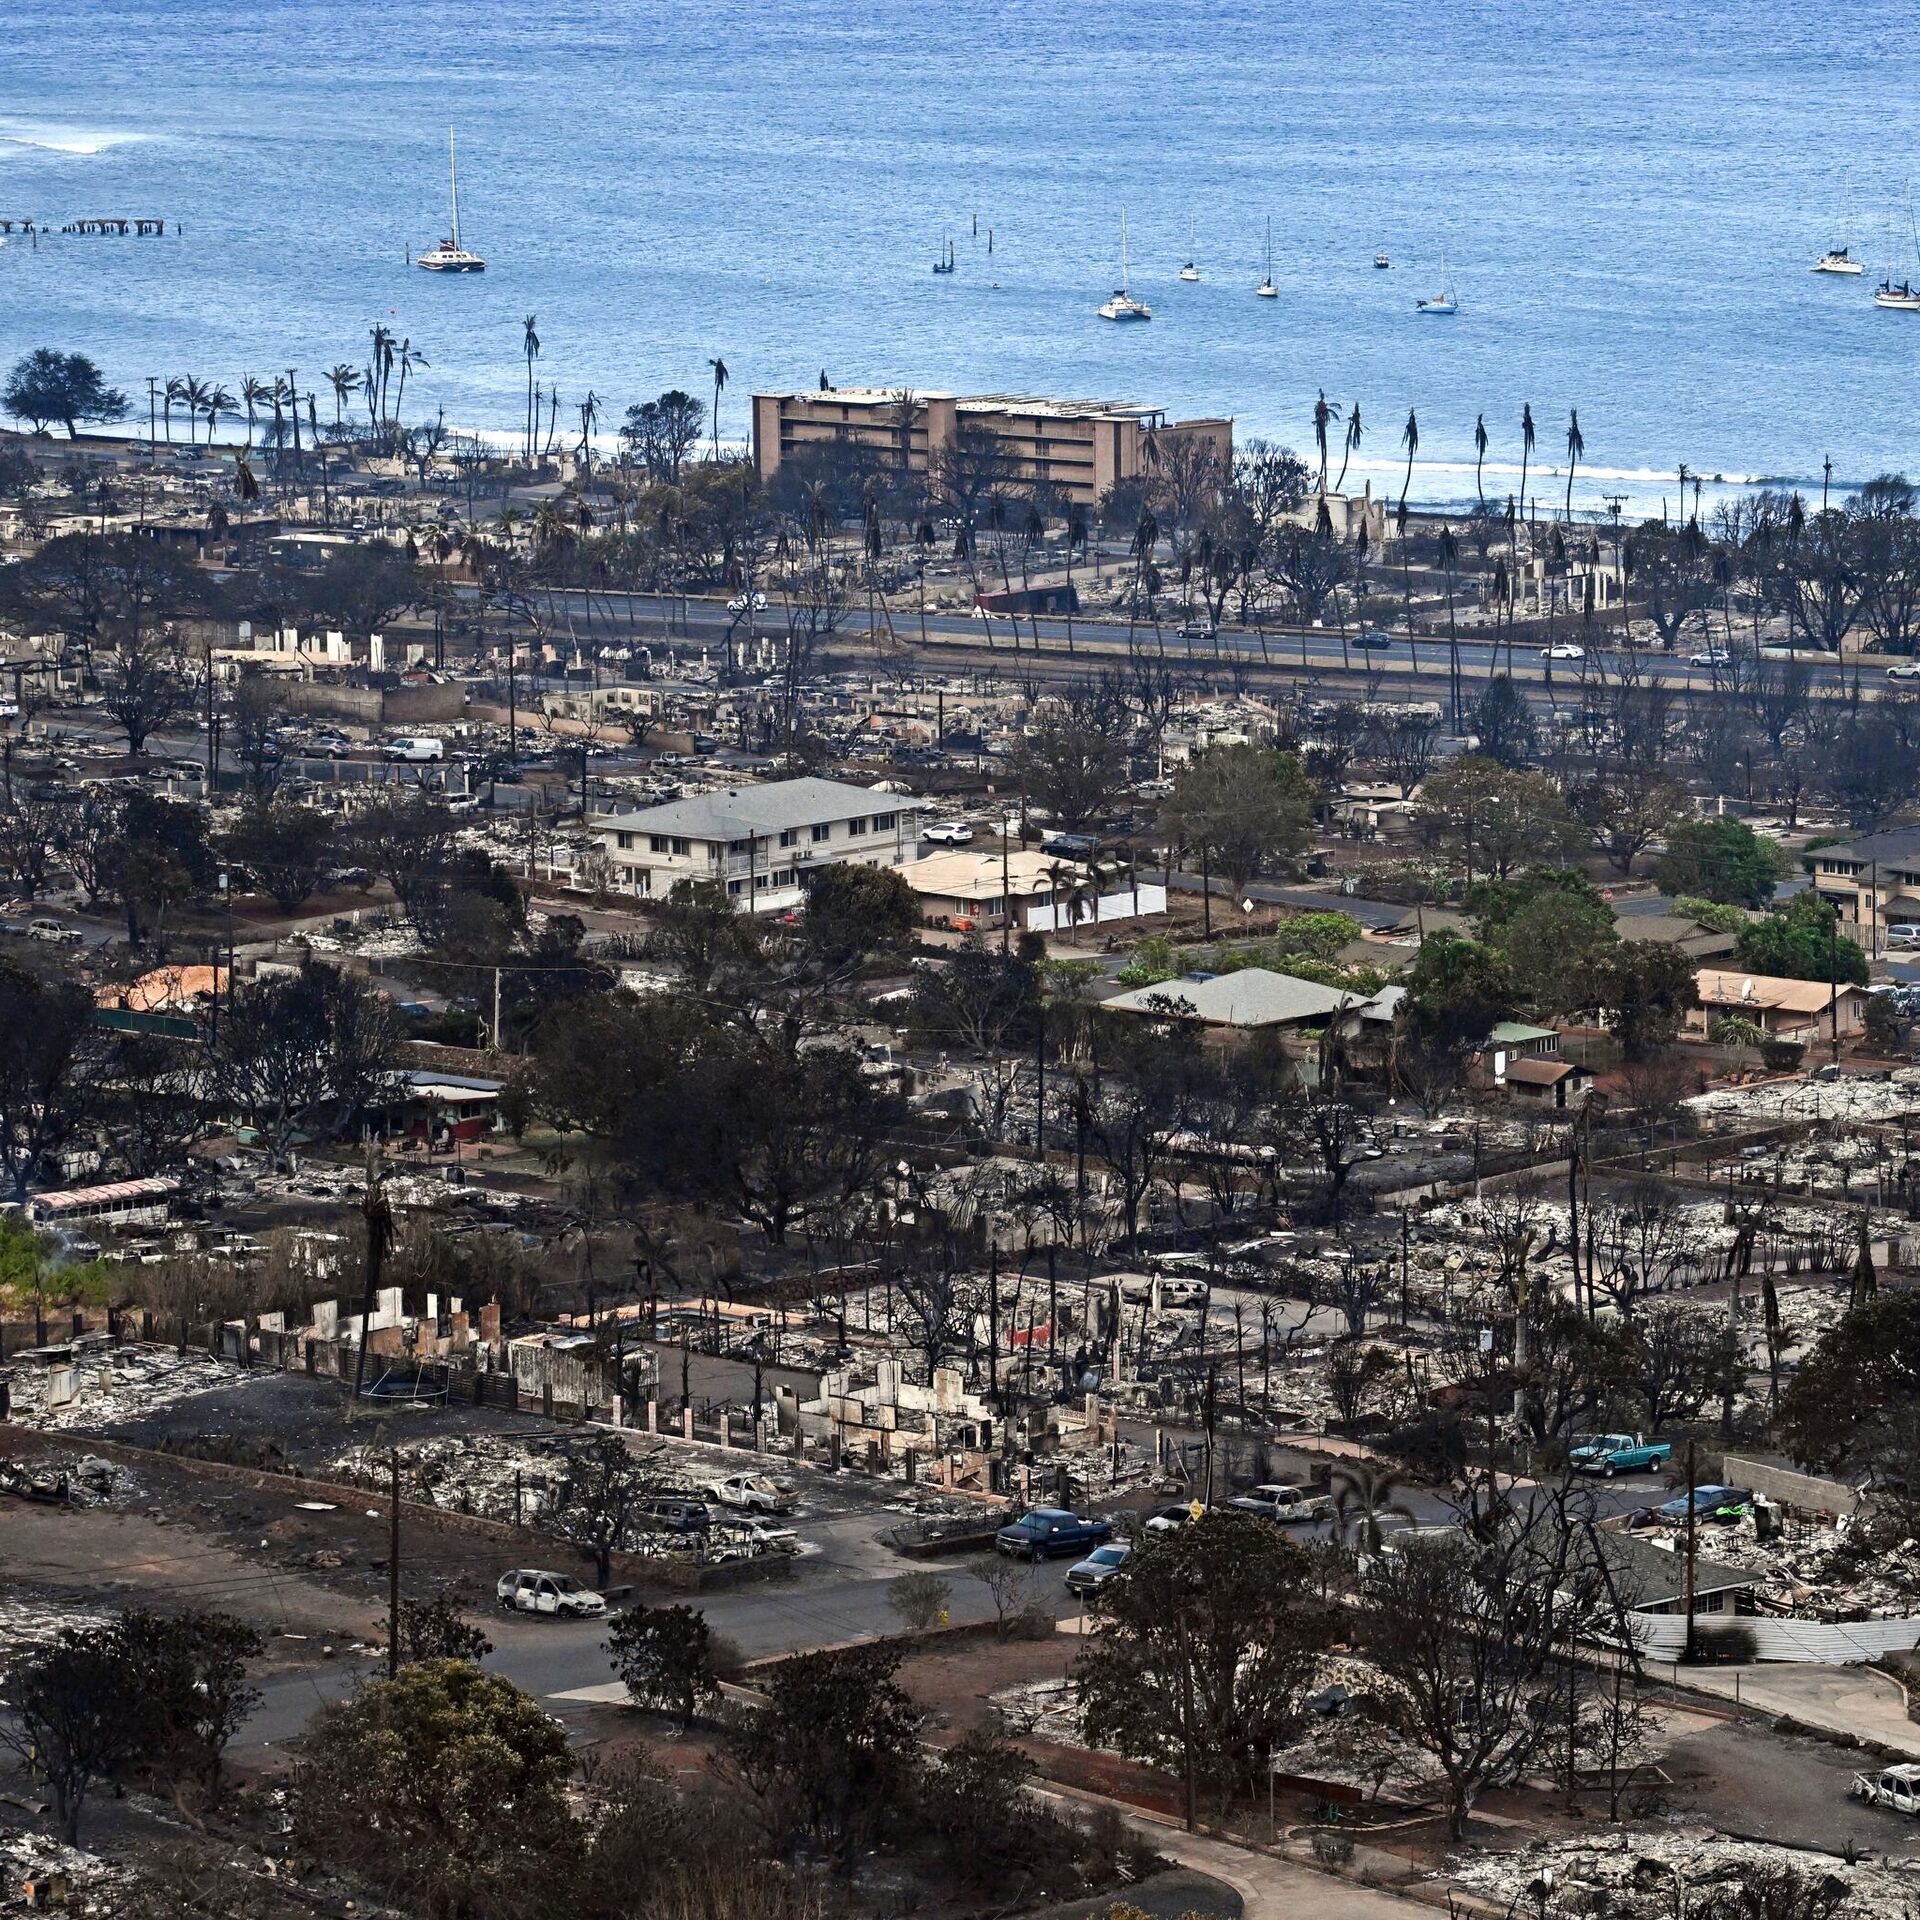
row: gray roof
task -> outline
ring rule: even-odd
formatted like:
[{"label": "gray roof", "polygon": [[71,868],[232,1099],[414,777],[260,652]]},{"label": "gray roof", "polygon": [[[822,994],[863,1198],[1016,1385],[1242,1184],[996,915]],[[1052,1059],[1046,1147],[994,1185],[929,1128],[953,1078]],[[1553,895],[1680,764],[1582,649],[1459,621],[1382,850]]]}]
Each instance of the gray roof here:
[{"label": "gray roof", "polygon": [[1107,1009],[1139,1014],[1193,1018],[1205,1024],[1249,1028],[1322,1020],[1341,1008],[1359,1009],[1367,997],[1262,968],[1248,968],[1202,980],[1182,978],[1135,989],[1102,1003]]},{"label": "gray roof", "polygon": [[645,809],[612,816],[602,823],[605,828],[719,841],[773,833],[882,812],[916,812],[923,803],[909,796],[881,793],[859,786],[811,776],[694,796]]},{"label": "gray roof", "polygon": [[1813,849],[1813,858],[1835,857],[1869,864],[1878,861],[1895,862],[1910,861],[1920,856],[1920,826],[1893,827],[1846,843]]},{"label": "gray roof", "polygon": [[[1600,1527],[1593,1536],[1601,1542],[1622,1604],[1630,1609],[1654,1607],[1683,1598],[1685,1588],[1685,1553],[1658,1546],[1650,1539],[1612,1527]],[[1760,1577],[1753,1571],[1716,1562],[1696,1550],[1695,1585],[1696,1596],[1718,1591],[1752,1588]],[[1710,1537],[1710,1528],[1700,1530]]]}]

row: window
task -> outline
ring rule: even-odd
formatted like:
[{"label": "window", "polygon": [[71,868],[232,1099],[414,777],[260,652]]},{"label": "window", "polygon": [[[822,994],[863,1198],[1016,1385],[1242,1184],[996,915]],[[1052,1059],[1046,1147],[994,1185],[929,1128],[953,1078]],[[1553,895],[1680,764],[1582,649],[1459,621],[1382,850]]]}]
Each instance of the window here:
[{"label": "window", "polygon": [[771,877],[772,884],[776,887],[782,887],[791,886],[793,877],[791,869],[775,869]]},{"label": "window", "polygon": [[650,851],[657,855],[663,855],[671,852],[671,841],[668,836],[656,835],[649,835]]},{"label": "window", "polygon": [[769,876],[764,872],[754,875],[754,885],[756,890],[764,890],[769,884]]},{"label": "window", "polygon": [[895,825],[896,816],[892,813],[878,814],[873,817],[873,831],[878,832],[884,832],[891,831]]},{"label": "window", "polygon": [[811,827],[811,839],[814,844],[820,844],[828,841],[831,836],[831,824],[820,824]]},{"label": "window", "polygon": [[778,839],[779,848],[785,849],[793,847],[797,841],[797,830],[781,830]]},{"label": "window", "polygon": [[736,879],[727,881],[727,891],[730,896],[738,896],[742,894],[744,885],[743,881]]},{"label": "window", "polygon": [[738,839],[727,842],[727,850],[729,854],[737,855],[747,853],[750,849],[750,842],[746,839]]},{"label": "window", "polygon": [[635,837],[631,832],[621,831],[616,834],[617,846],[622,850],[630,850],[633,846]]},{"label": "window", "polygon": [[867,823],[864,817],[854,817],[847,822],[848,837],[857,837],[864,834],[867,829]]},{"label": "window", "polygon": [[688,839],[675,836],[671,842],[671,851],[675,856],[686,857],[690,855],[690,843]]}]

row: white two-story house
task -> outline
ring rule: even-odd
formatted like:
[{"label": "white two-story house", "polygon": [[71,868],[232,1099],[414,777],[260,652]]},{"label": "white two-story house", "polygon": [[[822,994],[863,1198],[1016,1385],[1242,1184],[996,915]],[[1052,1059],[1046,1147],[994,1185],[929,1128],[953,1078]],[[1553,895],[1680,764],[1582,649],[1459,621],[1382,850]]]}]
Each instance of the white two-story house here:
[{"label": "white two-story house", "polygon": [[662,898],[682,879],[721,880],[742,911],[785,911],[801,903],[808,869],[837,861],[896,867],[918,858],[921,801],[811,776],[701,795],[603,819],[597,828],[618,887],[642,898]]}]

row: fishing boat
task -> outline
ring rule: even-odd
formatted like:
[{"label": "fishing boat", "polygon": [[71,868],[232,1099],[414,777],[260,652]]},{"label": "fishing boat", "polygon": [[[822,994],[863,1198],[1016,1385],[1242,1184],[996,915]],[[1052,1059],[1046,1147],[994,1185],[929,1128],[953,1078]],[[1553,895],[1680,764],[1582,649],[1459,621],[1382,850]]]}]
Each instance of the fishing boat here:
[{"label": "fishing boat", "polygon": [[1202,277],[1195,261],[1194,224],[1190,215],[1189,224],[1189,243],[1187,259],[1180,269],[1178,277],[1183,282],[1198,283]]},{"label": "fishing boat", "polygon": [[440,273],[471,273],[484,271],[486,263],[482,257],[462,247],[460,233],[454,132],[450,127],[448,136],[451,213],[451,234],[436,247],[420,255],[415,264],[424,270]]},{"label": "fishing boat", "polygon": [[1266,245],[1265,252],[1266,264],[1264,276],[1256,291],[1258,297],[1277,300],[1277,289],[1272,276],[1271,222],[1269,217],[1266,224]]},{"label": "fishing boat", "polygon": [[951,275],[957,270],[953,243],[950,237],[945,241],[944,254],[932,264],[932,272],[937,275]]},{"label": "fishing boat", "polygon": [[1421,314],[1437,316],[1451,316],[1458,313],[1459,305],[1448,267],[1443,255],[1442,290],[1436,295],[1416,299],[1416,311]]},{"label": "fishing boat", "polygon": [[1373,259],[1373,266],[1379,270],[1386,270],[1391,268],[1391,260],[1389,255],[1385,250],[1377,251]]},{"label": "fishing boat", "polygon": [[1131,296],[1128,285],[1130,274],[1126,217],[1123,209],[1121,219],[1121,283],[1109,300],[1099,307],[1097,316],[1110,321],[1125,323],[1150,321],[1152,317],[1151,309]]}]

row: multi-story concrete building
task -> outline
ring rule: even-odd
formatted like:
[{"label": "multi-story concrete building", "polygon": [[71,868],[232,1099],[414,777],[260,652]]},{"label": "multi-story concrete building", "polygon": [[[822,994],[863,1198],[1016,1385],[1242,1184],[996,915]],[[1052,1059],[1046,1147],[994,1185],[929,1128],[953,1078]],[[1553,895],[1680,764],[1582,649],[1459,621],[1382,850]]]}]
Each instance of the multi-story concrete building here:
[{"label": "multi-story concrete building", "polygon": [[753,399],[753,453],[761,479],[770,481],[784,462],[815,447],[841,442],[865,448],[916,473],[939,473],[950,451],[971,445],[1005,462],[1008,478],[1023,484],[1050,486],[1083,505],[1096,506],[1116,485],[1139,476],[1146,470],[1150,435],[1164,455],[1182,443],[1200,442],[1225,462],[1232,457],[1232,422],[1224,418],[1168,422],[1161,410],[1127,403],[1004,395],[964,396],[867,388],[756,394]]},{"label": "multi-story concrete building", "polygon": [[721,880],[742,911],[785,911],[803,902],[807,870],[824,864],[851,862],[875,866],[900,866],[917,858],[919,800],[823,779],[802,778],[695,796],[602,820],[597,828],[617,886],[644,898],[661,898],[682,879]]}]

